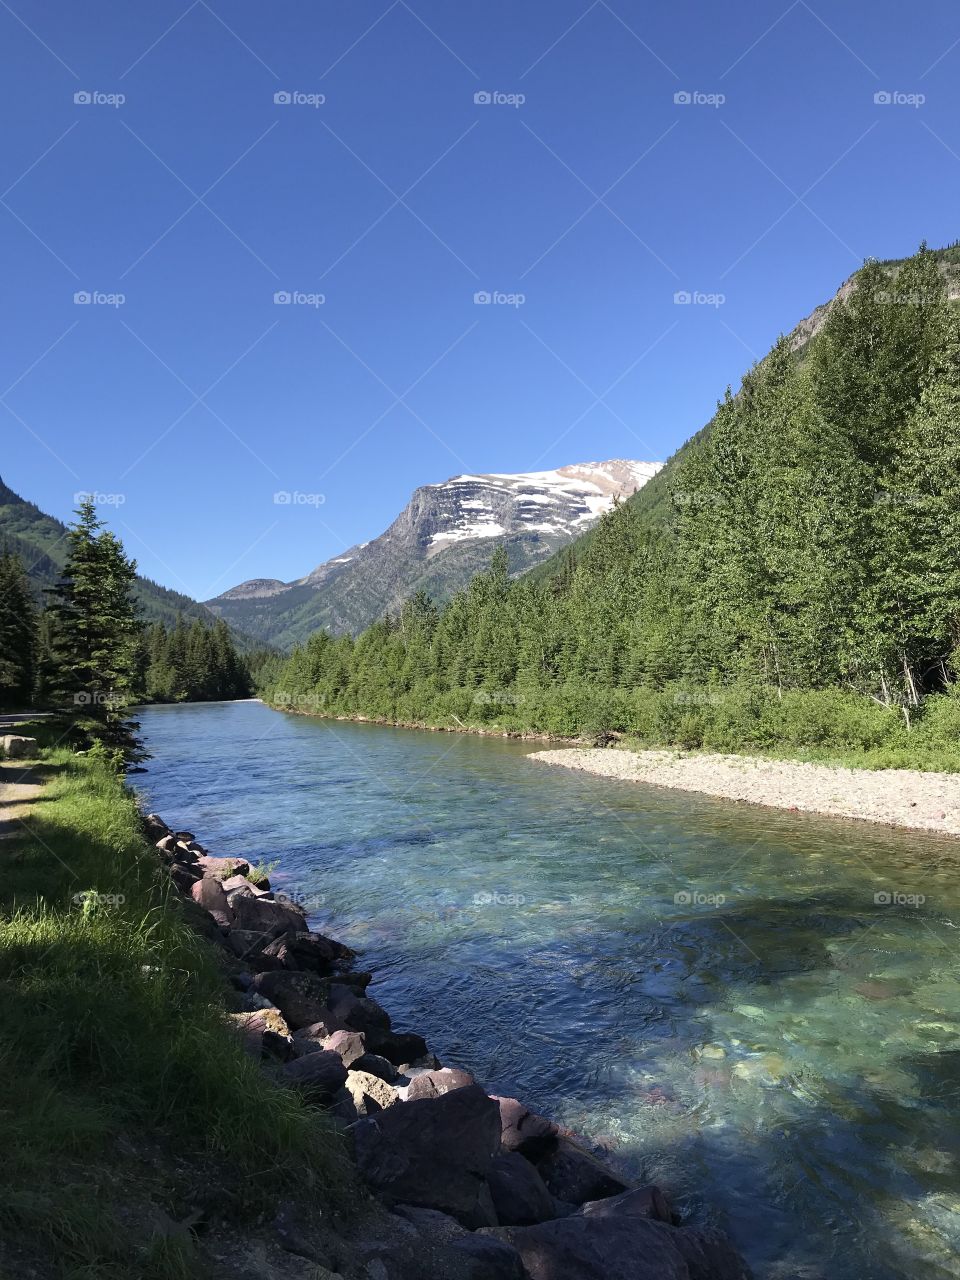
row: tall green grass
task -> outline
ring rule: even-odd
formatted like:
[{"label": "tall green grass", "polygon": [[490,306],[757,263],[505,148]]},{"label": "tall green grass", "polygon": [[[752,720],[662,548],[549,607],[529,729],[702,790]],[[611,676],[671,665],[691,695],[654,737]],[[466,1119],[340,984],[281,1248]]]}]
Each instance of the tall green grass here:
[{"label": "tall green grass", "polygon": [[330,1205],[350,1196],[350,1168],[336,1133],[321,1114],[272,1084],[224,1024],[225,983],[213,947],[189,926],[190,905],[176,898],[140,833],[134,799],[103,760],[53,747],[42,753],[51,778],[25,817],[24,834],[0,844],[0,1246],[52,1262],[52,1275],[180,1280],[189,1272],[189,1240],[151,1233],[152,1205],[182,1206],[197,1188],[221,1187],[220,1209],[248,1212],[291,1190]]}]

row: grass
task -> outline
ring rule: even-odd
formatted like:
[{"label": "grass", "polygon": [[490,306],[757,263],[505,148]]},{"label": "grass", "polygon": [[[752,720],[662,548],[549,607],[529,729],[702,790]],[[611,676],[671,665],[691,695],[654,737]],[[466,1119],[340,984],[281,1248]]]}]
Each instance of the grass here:
[{"label": "grass", "polygon": [[52,776],[25,819],[27,831],[0,844],[0,1214],[0,1260],[5,1247],[46,1265],[43,1275],[110,1280],[182,1280],[191,1273],[190,1236],[144,1231],[144,1221],[169,1221],[197,1195],[216,1198],[220,1210],[248,1214],[291,1192],[334,1206],[350,1197],[349,1166],[337,1136],[322,1115],[270,1081],[224,1024],[225,985],[214,948],[189,926],[191,906],[174,895],[140,832],[135,800],[103,761],[50,746],[41,752]]}]

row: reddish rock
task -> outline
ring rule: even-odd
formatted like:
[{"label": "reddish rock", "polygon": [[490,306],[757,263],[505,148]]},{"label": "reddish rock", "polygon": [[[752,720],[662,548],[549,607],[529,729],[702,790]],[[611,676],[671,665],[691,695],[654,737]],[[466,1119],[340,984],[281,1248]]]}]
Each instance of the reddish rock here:
[{"label": "reddish rock", "polygon": [[356,1064],[359,1059],[363,1057],[366,1051],[365,1039],[362,1033],[354,1031],[337,1031],[323,1040],[323,1048],[338,1054],[346,1067],[350,1068]]},{"label": "reddish rock", "polygon": [[303,930],[305,918],[301,908],[293,905],[276,902],[267,897],[258,897],[241,893],[235,893],[230,902],[230,908],[233,913],[235,924],[238,928],[264,932],[274,930],[276,934],[288,931],[296,932]]},{"label": "reddish rock", "polygon": [[232,923],[232,916],[221,883],[213,877],[206,876],[192,884],[190,892],[194,901],[210,913],[213,918],[222,928],[229,929]]},{"label": "reddish rock", "polygon": [[534,1163],[556,1149],[559,1129],[555,1123],[529,1110],[524,1104],[513,1098],[495,1097],[500,1109],[502,1132],[502,1144],[505,1150],[519,1152]]},{"label": "reddish rock", "polygon": [[436,1070],[426,1070],[415,1075],[405,1092],[406,1100],[411,1101],[424,1098],[437,1097],[456,1089],[466,1087],[476,1083],[472,1075],[463,1070],[447,1068]]},{"label": "reddish rock", "polygon": [[249,863],[245,860],[233,857],[215,857],[207,855],[201,855],[198,860],[206,875],[214,875],[224,879],[239,876],[246,876],[250,869]]}]

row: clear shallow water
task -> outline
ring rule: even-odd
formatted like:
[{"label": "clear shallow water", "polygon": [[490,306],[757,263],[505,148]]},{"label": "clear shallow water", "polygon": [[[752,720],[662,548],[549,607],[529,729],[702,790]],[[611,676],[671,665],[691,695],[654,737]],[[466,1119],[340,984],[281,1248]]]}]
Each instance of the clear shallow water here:
[{"label": "clear shallow water", "polygon": [[[960,842],[781,813],[582,775],[529,761],[527,743],[312,720],[238,703],[143,710],[141,724],[154,757],[136,785],[167,820],[194,831],[214,852],[279,862],[273,883],[308,897],[312,923],[358,948],[397,1027],[420,1031],[446,1064],[467,1066],[492,1091],[511,1093],[602,1142],[625,1167],[659,1182],[683,1210],[726,1226],[763,1280],[893,1280],[960,1275]],[[875,902],[876,894],[926,900]]]}]

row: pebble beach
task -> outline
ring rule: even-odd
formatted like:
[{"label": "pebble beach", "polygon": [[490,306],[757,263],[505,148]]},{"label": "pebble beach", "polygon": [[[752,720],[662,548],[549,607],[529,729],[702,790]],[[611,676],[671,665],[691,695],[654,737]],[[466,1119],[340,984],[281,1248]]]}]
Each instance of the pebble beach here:
[{"label": "pebble beach", "polygon": [[634,751],[606,748],[570,748],[534,752],[532,759],[614,779],[696,792],[731,800],[779,808],[861,820],[885,825],[960,835],[960,775],[906,770],[864,770],[801,762],[716,754],[692,754],[663,750]]}]

